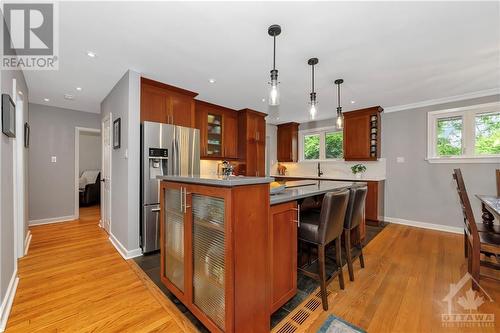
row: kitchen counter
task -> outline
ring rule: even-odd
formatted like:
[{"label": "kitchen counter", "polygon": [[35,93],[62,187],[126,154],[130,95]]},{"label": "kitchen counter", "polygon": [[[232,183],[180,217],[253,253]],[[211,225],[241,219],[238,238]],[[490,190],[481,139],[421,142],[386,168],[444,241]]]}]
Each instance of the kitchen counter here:
[{"label": "kitchen counter", "polygon": [[337,191],[350,188],[356,186],[365,185],[365,183],[355,182],[332,181],[328,180],[320,180],[314,185],[310,185],[297,187],[287,188],[282,192],[278,194],[271,195],[270,204],[273,205],[297,200],[313,196],[322,194],[333,191]]},{"label": "kitchen counter", "polygon": [[275,174],[277,175],[271,175],[271,177],[281,178],[300,179],[310,179],[321,180],[344,181],[357,181],[355,182],[364,181],[381,181],[385,180],[385,177],[364,177],[360,179],[355,177],[354,175],[346,176],[333,177],[329,176],[325,176],[319,177],[316,175],[312,176],[302,175],[281,175]]},{"label": "kitchen counter", "polygon": [[232,187],[246,185],[250,185],[270,183],[274,181],[274,177],[254,177],[232,176],[227,177],[211,175],[187,176],[179,176],[170,175],[166,176],[157,176],[157,179],[165,181],[179,182],[184,183],[206,185],[226,187]]}]

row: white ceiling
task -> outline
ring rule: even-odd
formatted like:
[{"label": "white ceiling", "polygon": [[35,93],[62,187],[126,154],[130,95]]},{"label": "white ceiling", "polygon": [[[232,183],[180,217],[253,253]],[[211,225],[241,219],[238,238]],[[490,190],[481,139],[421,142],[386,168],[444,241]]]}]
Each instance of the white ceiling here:
[{"label": "white ceiling", "polygon": [[[272,64],[272,39],[267,33],[268,26],[275,23],[282,25],[282,33],[277,40],[277,65],[281,90],[280,121],[308,121],[307,112],[311,75],[306,59],[317,56],[320,62],[316,67],[316,88],[319,105],[318,120],[335,116],[336,96],[333,80],[340,77],[345,80],[342,96],[344,111],[375,105],[389,107],[500,88],[500,14],[498,2],[388,2],[382,3],[368,2],[262,2],[250,3],[220,2],[216,3],[144,2],[60,2],[60,65],[58,71],[25,71],[31,102],[100,113],[100,103],[127,69],[133,69],[150,78],[197,92],[200,99],[237,109],[247,107],[268,113],[268,105],[261,100],[267,96],[269,74]],[[73,101],[63,99],[65,93],[75,94]],[[86,54],[90,49],[98,56],[92,60]],[[218,82],[210,84],[208,78],[215,78]],[[75,90],[76,86],[84,88],[80,93]]]}]

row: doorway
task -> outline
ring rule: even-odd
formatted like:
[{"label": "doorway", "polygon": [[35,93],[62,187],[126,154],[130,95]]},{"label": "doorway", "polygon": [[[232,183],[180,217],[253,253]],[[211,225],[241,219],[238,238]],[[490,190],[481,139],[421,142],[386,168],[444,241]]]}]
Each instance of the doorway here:
[{"label": "doorway", "polygon": [[102,168],[101,137],[101,130],[99,129],[76,127],[75,132],[75,219],[81,219],[90,218],[94,219],[100,215],[101,187]]},{"label": "doorway", "polygon": [[112,144],[111,146],[112,139],[111,122],[112,116],[111,113],[103,118],[101,126],[102,130],[102,176],[101,199],[101,220],[100,225],[109,235],[111,231],[111,193],[112,153]]}]

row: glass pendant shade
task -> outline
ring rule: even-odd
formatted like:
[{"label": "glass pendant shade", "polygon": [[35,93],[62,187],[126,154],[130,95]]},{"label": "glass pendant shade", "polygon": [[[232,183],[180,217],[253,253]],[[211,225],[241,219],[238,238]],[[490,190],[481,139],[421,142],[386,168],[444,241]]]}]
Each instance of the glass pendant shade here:
[{"label": "glass pendant shade", "polygon": [[342,114],[341,114],[337,116],[336,123],[336,128],[340,130],[343,129],[344,119],[342,118],[344,118]]},{"label": "glass pendant shade", "polygon": [[309,115],[311,120],[317,119],[316,118],[317,112],[318,112],[316,103],[311,103],[311,105],[309,111]]},{"label": "glass pendant shade", "polygon": [[277,79],[277,75],[276,73],[276,78],[271,80],[270,85],[269,97],[268,102],[270,106],[275,106],[279,105],[280,97],[279,89]]}]

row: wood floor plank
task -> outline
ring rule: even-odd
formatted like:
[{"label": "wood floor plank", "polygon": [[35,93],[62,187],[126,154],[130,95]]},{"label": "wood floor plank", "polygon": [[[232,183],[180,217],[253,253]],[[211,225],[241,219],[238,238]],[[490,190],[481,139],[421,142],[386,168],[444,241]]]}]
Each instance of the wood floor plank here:
[{"label": "wood floor plank", "polygon": [[[97,207],[81,208],[79,220],[68,222],[31,227],[32,238],[28,255],[19,261],[19,283],[10,316],[7,325],[6,332],[180,332],[194,332],[193,326],[183,324],[186,318],[177,318],[181,312],[172,311],[164,304],[171,302],[165,297],[159,301],[128,263],[118,253],[109,241],[106,233],[98,226],[99,212]],[[175,308],[174,304],[169,304],[171,309]]]}]

